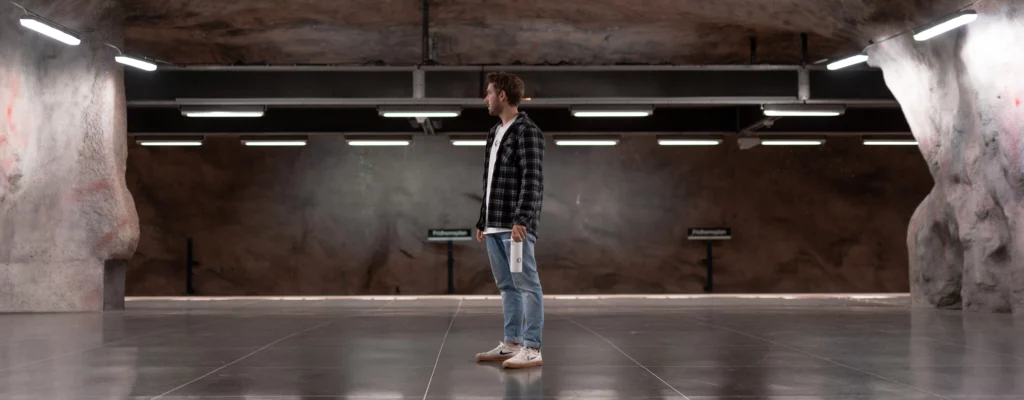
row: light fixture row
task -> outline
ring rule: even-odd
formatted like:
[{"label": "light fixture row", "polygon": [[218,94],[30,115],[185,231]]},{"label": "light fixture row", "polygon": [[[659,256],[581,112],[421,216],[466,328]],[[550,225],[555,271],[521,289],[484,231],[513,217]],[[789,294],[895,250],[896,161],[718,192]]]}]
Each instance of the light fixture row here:
[{"label": "light fixture row", "polygon": [[[765,104],[763,108],[764,115],[778,117],[806,117],[835,116],[844,115],[847,106],[840,104]],[[179,110],[184,117],[216,117],[229,118],[262,117],[266,110],[266,106],[226,106],[206,105],[198,106],[182,105]],[[410,107],[378,107],[378,115],[387,118],[453,118],[461,115],[461,107],[443,107],[414,106]],[[582,118],[611,118],[644,117],[653,115],[653,107],[649,106],[645,107],[627,106],[619,107],[611,106],[601,107],[570,107],[571,112],[574,116]]]},{"label": "light fixture row", "polygon": [[[251,147],[298,147],[305,146],[308,142],[308,136],[291,135],[273,136],[240,136],[240,141],[243,145]],[[351,146],[408,146],[412,141],[412,135],[346,135],[346,141]],[[191,136],[177,135],[173,136],[143,135],[134,137],[136,144],[143,146],[201,146],[206,137],[203,136]]]},{"label": "light fixture row", "polygon": [[[915,41],[925,41],[974,21],[977,19],[977,12],[969,9],[955,13],[940,20],[929,24],[915,30],[913,37]],[[836,70],[844,68],[867,61],[870,57],[864,53],[859,53],[827,64],[827,70]]]},{"label": "light fixture row", "polygon": [[[413,135],[344,135],[349,146],[408,146],[412,143]],[[621,136],[615,135],[554,135],[554,141],[557,146],[616,146],[621,142]],[[657,143],[662,146],[716,146],[723,142],[723,135],[657,135]],[[308,141],[308,136],[283,135],[281,136],[240,136],[240,142],[246,146],[305,146]],[[142,146],[202,146],[205,136],[136,136],[135,142]],[[762,146],[815,146],[825,144],[825,137],[766,137],[756,138]],[[872,146],[893,145],[897,146],[918,145],[917,141],[907,137],[867,137],[862,137],[862,144]],[[486,146],[486,139],[478,136],[464,136],[454,135],[449,138],[452,146]]]},{"label": "light fixture row", "polygon": [[[76,46],[82,43],[81,38],[79,34],[58,24],[35,15],[27,15],[20,18],[20,24],[24,27],[42,34],[68,45]],[[156,71],[157,65],[146,58],[124,54],[115,46],[108,44],[107,45],[118,50],[119,55],[114,57],[116,62],[146,71]]]},{"label": "light fixture row", "polygon": [[[188,117],[214,117],[229,118],[262,117],[266,110],[266,106],[255,106],[181,105],[179,108],[182,115]],[[461,115],[462,107],[454,106],[382,106],[377,108],[379,116],[387,118],[453,118]],[[605,107],[572,107],[571,111],[575,117],[644,117],[653,114],[653,107],[649,106],[643,107],[629,106],[623,107],[607,106]]]}]

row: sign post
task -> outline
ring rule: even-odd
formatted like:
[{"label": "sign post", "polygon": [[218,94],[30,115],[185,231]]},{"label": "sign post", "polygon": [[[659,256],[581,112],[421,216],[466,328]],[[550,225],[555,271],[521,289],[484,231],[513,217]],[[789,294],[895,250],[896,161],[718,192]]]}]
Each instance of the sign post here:
[{"label": "sign post", "polygon": [[196,294],[196,292],[193,287],[193,266],[200,264],[194,260],[193,255],[193,240],[190,236],[188,239],[187,237],[186,264],[186,296],[192,296]]},{"label": "sign post", "polygon": [[468,229],[432,229],[428,231],[428,236],[427,240],[430,242],[447,242],[447,282],[448,286],[447,291],[448,294],[454,294],[454,266],[453,241],[459,241],[472,240],[472,231]]},{"label": "sign post", "polygon": [[713,266],[712,243],[717,240],[730,240],[732,236],[731,233],[731,228],[689,228],[688,233],[688,240],[704,241],[706,245],[707,258],[701,262],[706,265],[706,282],[704,290],[709,293],[713,292]]}]

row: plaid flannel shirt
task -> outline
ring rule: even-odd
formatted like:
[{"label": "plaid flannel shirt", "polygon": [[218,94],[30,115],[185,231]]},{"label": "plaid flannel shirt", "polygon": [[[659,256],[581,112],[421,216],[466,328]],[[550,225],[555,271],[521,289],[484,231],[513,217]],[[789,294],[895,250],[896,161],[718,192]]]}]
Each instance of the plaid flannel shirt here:
[{"label": "plaid flannel shirt", "polygon": [[[524,225],[536,238],[543,197],[543,176],[542,167],[545,144],[543,133],[532,120],[527,117],[526,113],[521,111],[503,136],[495,165],[489,204],[481,204],[480,215],[476,227],[481,231],[491,227],[511,229],[513,225]],[[491,150],[500,122],[490,129],[486,147],[483,180],[485,203]]]}]

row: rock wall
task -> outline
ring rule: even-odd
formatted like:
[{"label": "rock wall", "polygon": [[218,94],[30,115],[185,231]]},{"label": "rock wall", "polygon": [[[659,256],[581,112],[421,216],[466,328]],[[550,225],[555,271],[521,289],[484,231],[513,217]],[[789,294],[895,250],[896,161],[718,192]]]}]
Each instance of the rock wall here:
[{"label": "rock wall", "polygon": [[133,199],[125,184],[126,130],[122,69],[113,59],[116,52],[102,42],[120,44],[123,13],[119,0],[66,0],[58,1],[20,1],[27,8],[76,31],[85,33],[80,46],[69,46],[19,26],[18,19],[24,12],[8,3],[0,3],[0,91],[0,269],[0,311],[92,311],[119,307],[123,301],[124,280],[118,280],[137,245],[139,230]]},{"label": "rock wall", "polygon": [[998,311],[1024,311],[1024,170],[1024,104],[1024,2],[1009,0],[985,0],[974,6],[980,15],[975,23],[924,42],[915,42],[910,34],[880,43],[870,48],[871,63],[882,68],[887,84],[900,103],[926,160],[935,185],[913,215],[909,228],[907,242],[910,250],[911,290],[914,304],[923,307],[959,308]]},{"label": "rock wall", "polygon": [[[702,293],[704,245],[686,241],[687,227],[726,225],[734,229],[734,240],[714,245],[716,292],[895,292],[908,290],[907,257],[904,237],[911,214],[933,183],[916,147],[865,147],[856,139],[833,139],[824,147],[761,147],[739,151],[734,140],[717,147],[659,147],[652,136],[627,138],[616,148],[559,147],[549,141],[545,164],[545,202],[536,254],[546,293]],[[483,147],[452,147],[445,137],[418,137],[408,148],[355,148],[335,136],[313,136],[305,148],[246,148],[233,138],[209,138],[201,148],[158,148],[130,145],[128,183],[137,200],[142,224],[141,244],[127,271],[129,295],[180,295],[184,294],[186,238],[194,237],[196,261],[194,285],[199,295],[393,294],[440,294],[446,292],[446,245],[425,242],[428,228],[472,228],[480,205]],[[483,244],[462,241],[455,246],[455,288],[458,293],[496,293]]]},{"label": "rock wall", "polygon": [[[872,36],[864,28],[901,22],[924,23],[972,0],[777,0],[768,2],[757,0],[557,0],[429,0],[430,34],[434,41],[433,60],[445,65],[522,64],[718,64],[750,62],[750,37],[757,37],[757,62],[792,64],[800,62],[800,32],[809,33],[809,62],[862,50]],[[361,64],[378,62],[398,65],[422,62],[422,0],[314,0],[294,1],[262,0],[230,1],[183,0],[133,0],[127,3],[126,39],[130,47],[150,56],[180,63]]]}]

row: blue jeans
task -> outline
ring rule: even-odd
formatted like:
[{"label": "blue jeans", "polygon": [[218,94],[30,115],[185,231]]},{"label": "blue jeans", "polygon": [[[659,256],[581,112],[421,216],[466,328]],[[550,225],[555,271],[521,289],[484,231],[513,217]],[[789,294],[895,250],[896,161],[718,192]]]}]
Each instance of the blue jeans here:
[{"label": "blue jeans", "polygon": [[501,293],[504,318],[504,342],[519,343],[531,348],[540,349],[541,347],[544,318],[542,289],[537,269],[534,250],[536,239],[535,235],[529,234],[523,244],[523,272],[511,273],[509,259],[511,243],[505,241],[511,239],[511,231],[486,235],[486,240],[489,258],[496,284]]}]

